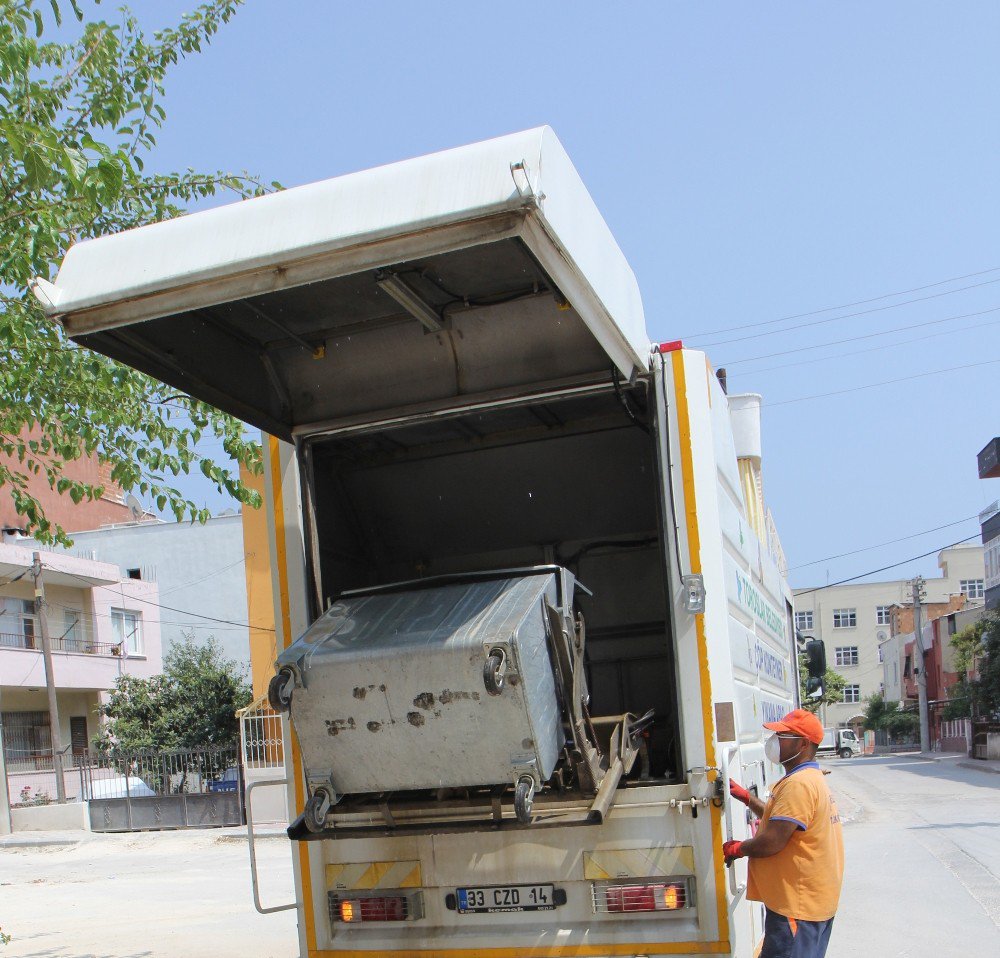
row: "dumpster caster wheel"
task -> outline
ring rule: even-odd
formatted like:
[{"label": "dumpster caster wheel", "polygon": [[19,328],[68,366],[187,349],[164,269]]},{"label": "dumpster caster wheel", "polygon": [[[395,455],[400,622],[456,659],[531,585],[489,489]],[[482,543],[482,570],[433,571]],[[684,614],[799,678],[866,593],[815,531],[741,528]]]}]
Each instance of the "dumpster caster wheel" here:
[{"label": "dumpster caster wheel", "polygon": [[329,794],[323,790],[317,790],[307,803],[304,812],[304,824],[311,833],[318,833],[323,831],[327,814],[332,804]]},{"label": "dumpster caster wheel", "polygon": [[515,788],[514,807],[517,820],[522,824],[530,824],[535,788],[534,780],[529,777],[524,777],[518,781]]},{"label": "dumpster caster wheel", "polygon": [[277,712],[284,713],[290,710],[292,692],[294,688],[294,675],[286,670],[280,670],[270,681],[267,694],[270,706]]},{"label": "dumpster caster wheel", "polygon": [[483,675],[484,684],[487,692],[493,696],[501,695],[505,682],[506,662],[504,652],[496,650],[489,655],[484,666]]}]

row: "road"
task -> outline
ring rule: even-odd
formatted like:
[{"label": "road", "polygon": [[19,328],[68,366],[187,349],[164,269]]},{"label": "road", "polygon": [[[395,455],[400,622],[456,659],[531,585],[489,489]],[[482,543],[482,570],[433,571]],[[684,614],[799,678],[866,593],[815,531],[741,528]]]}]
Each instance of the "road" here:
[{"label": "road", "polygon": [[[0,958],[239,958],[295,958],[297,951],[294,911],[260,917],[251,905],[246,840],[209,831],[90,837],[76,846],[18,849],[0,846],[0,925],[16,937]],[[847,864],[845,887],[828,958],[938,958],[957,954],[965,958],[996,958],[1000,953],[1000,775],[960,768],[956,762],[895,757],[836,760],[824,763],[844,817]],[[264,840],[258,846],[265,904],[278,904],[292,900],[291,860],[285,841]]]},{"label": "road", "polygon": [[[0,848],[0,925],[14,938],[7,948],[0,947],[1,958],[235,958],[295,958],[298,953],[294,910],[263,916],[256,913],[251,902],[246,838],[222,838],[218,830],[95,836],[74,846],[24,849]],[[266,840],[256,843],[264,905],[282,904],[293,900],[291,861],[287,841]]]},{"label": "road", "polygon": [[954,954],[967,958],[996,958],[1000,953],[1000,774],[963,768],[953,758],[936,761],[899,757],[833,760],[823,765],[833,771],[828,780],[847,819],[845,830],[846,871],[844,891],[827,958],[937,958]]}]

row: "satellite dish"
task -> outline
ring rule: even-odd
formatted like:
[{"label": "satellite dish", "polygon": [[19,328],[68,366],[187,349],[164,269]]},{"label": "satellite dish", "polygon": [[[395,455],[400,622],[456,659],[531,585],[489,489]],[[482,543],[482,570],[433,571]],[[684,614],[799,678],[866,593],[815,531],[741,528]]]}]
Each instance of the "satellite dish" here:
[{"label": "satellite dish", "polygon": [[887,638],[887,634],[885,630],[879,630],[877,633],[877,640],[883,641]]},{"label": "satellite dish", "polygon": [[134,495],[130,493],[125,496],[125,503],[131,514],[133,521],[138,522],[142,520],[146,512],[140,500]]}]

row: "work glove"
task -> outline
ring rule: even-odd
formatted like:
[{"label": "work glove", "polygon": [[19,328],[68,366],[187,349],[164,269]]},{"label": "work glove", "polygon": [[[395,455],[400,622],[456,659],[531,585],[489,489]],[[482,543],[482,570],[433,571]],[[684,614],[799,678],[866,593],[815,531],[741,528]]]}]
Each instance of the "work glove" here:
[{"label": "work glove", "polygon": [[749,807],[750,795],[749,791],[734,780],[730,778],[729,783],[729,789],[731,797]]},{"label": "work glove", "polygon": [[729,866],[737,859],[743,857],[742,845],[742,841],[731,840],[733,841],[728,841],[723,844],[723,851],[726,865]]}]

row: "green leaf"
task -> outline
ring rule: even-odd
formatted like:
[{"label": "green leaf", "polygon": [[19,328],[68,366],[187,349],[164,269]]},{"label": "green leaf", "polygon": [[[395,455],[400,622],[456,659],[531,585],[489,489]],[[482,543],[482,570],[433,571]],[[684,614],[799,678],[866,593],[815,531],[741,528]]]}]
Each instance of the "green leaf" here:
[{"label": "green leaf", "polygon": [[96,164],[107,199],[112,200],[116,199],[121,192],[123,184],[123,173],[120,164],[108,159],[102,159]]},{"label": "green leaf", "polygon": [[28,189],[33,190],[39,190],[52,180],[52,173],[46,152],[35,144],[31,144],[26,148],[23,159]]}]

